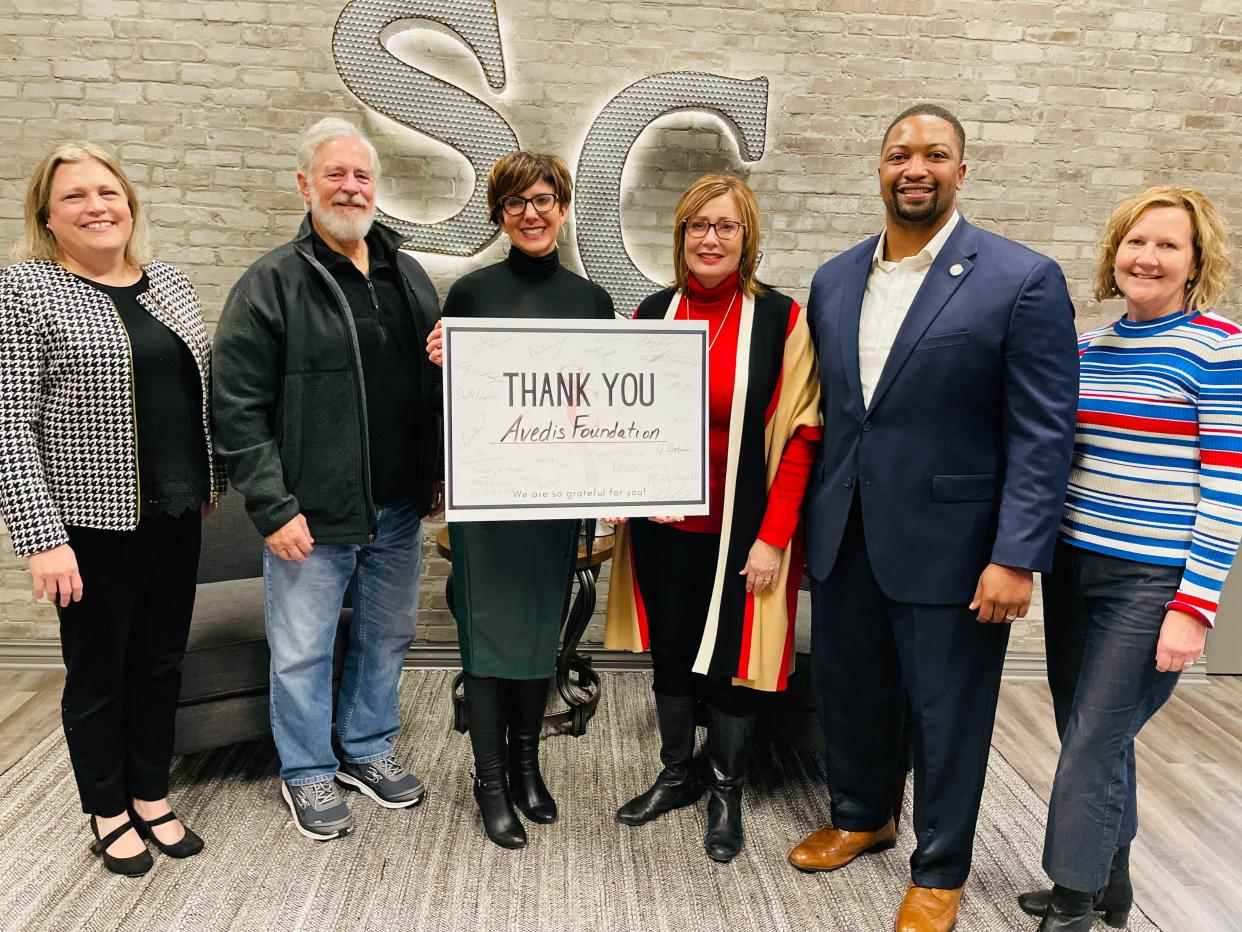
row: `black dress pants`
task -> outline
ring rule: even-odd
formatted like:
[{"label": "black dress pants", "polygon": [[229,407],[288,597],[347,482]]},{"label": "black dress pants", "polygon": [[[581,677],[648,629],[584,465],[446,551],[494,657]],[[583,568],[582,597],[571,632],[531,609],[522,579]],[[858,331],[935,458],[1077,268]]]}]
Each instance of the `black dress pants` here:
[{"label": "black dress pants", "polygon": [[684,531],[641,518],[630,520],[635,571],[646,611],[653,668],[653,691],[663,695],[705,697],[713,707],[728,715],[745,715],[754,710],[754,691],[746,687],[735,687],[728,678],[708,678],[692,671],[705,629],[720,546],[720,535]]},{"label": "black dress pants", "polygon": [[123,813],[131,797],[153,801],[166,796],[181,678],[180,668],[192,616],[202,524],[197,510],[178,517],[158,515],[141,520],[134,532],[120,532],[74,527],[67,528],[83,582],[83,599],[59,610],[62,655],[68,672],[62,701],[62,719],[83,811],[107,818]]},{"label": "black dress pants", "polygon": [[834,827],[852,832],[880,829],[891,815],[891,791],[901,765],[901,740],[907,695],[913,712],[914,827],[917,845],[911,860],[912,879],[916,885],[946,889],[961,887],[969,873],[975,828],[985,776],[1009,625],[980,623],[964,605],[939,606],[898,602],[885,596],[875,577],[867,551],[860,506],[855,499],[836,564],[827,579],[813,586],[812,675],[816,700],[826,742],[827,769]]}]

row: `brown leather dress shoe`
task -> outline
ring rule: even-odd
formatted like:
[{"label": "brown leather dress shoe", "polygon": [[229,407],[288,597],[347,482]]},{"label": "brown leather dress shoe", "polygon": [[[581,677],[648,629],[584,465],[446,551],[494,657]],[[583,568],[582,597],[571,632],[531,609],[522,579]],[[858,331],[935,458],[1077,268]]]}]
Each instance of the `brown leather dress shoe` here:
[{"label": "brown leather dress shoe", "polygon": [[950,932],[955,928],[958,909],[964,888],[942,889],[915,886],[912,882],[896,917],[895,932]]},{"label": "brown leather dress shoe", "polygon": [[832,871],[845,866],[861,854],[884,851],[893,848],[896,835],[893,822],[891,818],[880,830],[872,832],[839,830],[831,827],[824,827],[812,833],[793,849],[789,856],[790,862],[801,871]]}]

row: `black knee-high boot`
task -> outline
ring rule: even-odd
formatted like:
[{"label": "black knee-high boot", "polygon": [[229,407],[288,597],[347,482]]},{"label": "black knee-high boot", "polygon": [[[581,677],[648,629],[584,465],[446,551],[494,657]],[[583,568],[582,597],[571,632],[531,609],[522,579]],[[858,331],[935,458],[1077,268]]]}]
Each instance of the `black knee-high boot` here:
[{"label": "black knee-high boot", "polygon": [[620,807],[616,814],[617,820],[628,825],[641,825],[667,812],[694,804],[703,794],[703,785],[693,763],[696,721],[696,698],[692,696],[672,696],[654,693],[657,719],[661,740],[660,758],[664,766],[651,787]]},{"label": "black knee-high boot", "polygon": [[526,844],[525,830],[513,809],[506,773],[507,754],[506,741],[514,681],[491,677],[477,677],[468,673],[463,676],[464,695],[469,733],[475,762],[474,796],[488,837],[497,845],[507,848],[520,848]]},{"label": "black knee-high boot", "polygon": [[539,765],[539,746],[550,680],[545,678],[536,680],[515,680],[516,699],[510,709],[508,758],[509,768],[509,787],[513,800],[524,815],[533,822],[547,824],[557,819],[557,806],[542,777]]},{"label": "black knee-high boot", "polygon": [[728,714],[714,707],[709,710],[708,747],[712,772],[712,780],[709,790],[707,830],[704,839],[705,851],[711,859],[720,862],[729,862],[741,851],[743,840],[741,801],[746,774],[746,751],[756,718],[753,712],[740,715]]}]

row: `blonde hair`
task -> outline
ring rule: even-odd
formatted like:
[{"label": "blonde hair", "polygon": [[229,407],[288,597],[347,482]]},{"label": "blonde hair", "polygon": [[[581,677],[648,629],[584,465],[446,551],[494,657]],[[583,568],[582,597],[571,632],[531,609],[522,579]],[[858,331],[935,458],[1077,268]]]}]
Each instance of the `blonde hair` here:
[{"label": "blonde hair", "polygon": [[1197,271],[1187,285],[1185,310],[1199,310],[1209,308],[1222,298],[1228,288],[1231,263],[1228,250],[1228,230],[1223,219],[1207,197],[1193,188],[1177,186],[1155,186],[1121,202],[1114,208],[1099,241],[1099,255],[1095,272],[1095,298],[1102,301],[1119,293],[1114,272],[1115,259],[1120,243],[1147,210],[1156,207],[1172,207],[1184,209],[1189,215],[1194,233],[1193,241]]},{"label": "blonde hair", "polygon": [[734,175],[708,174],[691,183],[680,197],[675,210],[673,231],[675,284],[684,293],[688,286],[689,271],[685,257],[686,222],[698,214],[708,201],[725,194],[732,195],[740,213],[739,219],[743,225],[739,277],[742,293],[753,298],[764,291],[764,287],[755,276],[758,263],[760,232],[758,203],[754,192],[744,180]]},{"label": "blonde hair", "polygon": [[74,141],[60,144],[45,156],[35,170],[28,185],[24,205],[24,229],[13,250],[14,258],[21,260],[30,258],[59,261],[62,255],[60,245],[48,226],[51,187],[57,169],[63,164],[93,160],[99,162],[115,176],[127,199],[132,218],[132,231],[124,253],[125,263],[140,269],[150,261],[149,233],[136,190],[122,169],[119,160],[102,146],[86,141]]},{"label": "blonde hair", "polygon": [[492,223],[498,224],[501,203],[505,198],[518,195],[532,185],[541,180],[551,186],[560,206],[567,209],[570,204],[572,195],[572,180],[568,166],[559,156],[520,150],[501,157],[492,167],[488,175],[487,192],[489,216]]}]

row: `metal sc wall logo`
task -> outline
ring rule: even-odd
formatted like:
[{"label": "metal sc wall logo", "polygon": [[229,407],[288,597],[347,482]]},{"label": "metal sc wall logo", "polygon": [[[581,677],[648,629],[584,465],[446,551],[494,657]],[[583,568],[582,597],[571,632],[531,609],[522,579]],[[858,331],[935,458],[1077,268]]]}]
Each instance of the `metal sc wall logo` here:
[{"label": "metal sc wall logo", "polygon": [[[501,156],[520,147],[514,128],[485,101],[392,55],[382,41],[382,32],[395,21],[430,21],[451,30],[479,61],[489,86],[499,93],[507,84],[496,0],[353,0],[341,12],[333,36],[334,62],[345,84],[370,108],[454,148],[472,164],[476,183],[468,201],[456,215],[437,223],[417,223],[381,212],[383,219],[407,237],[406,249],[467,257],[476,254],[498,234],[486,215],[486,178],[489,167]],[[620,193],[622,173],[629,151],[644,128],[656,118],[677,111],[707,111],[723,119],[746,162],[760,159],[766,143],[767,78],[744,80],[697,72],[668,72],[649,76],[618,91],[598,112],[585,138],[577,160],[575,208],[577,243],[588,277],[607,288],[619,308],[632,308],[655,287],[638,269],[625,249],[621,227]]]}]

